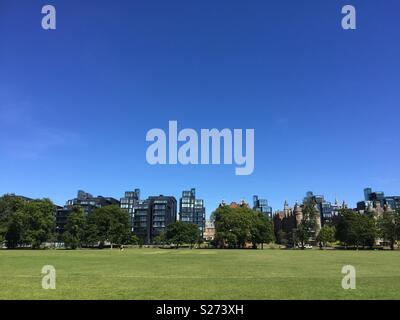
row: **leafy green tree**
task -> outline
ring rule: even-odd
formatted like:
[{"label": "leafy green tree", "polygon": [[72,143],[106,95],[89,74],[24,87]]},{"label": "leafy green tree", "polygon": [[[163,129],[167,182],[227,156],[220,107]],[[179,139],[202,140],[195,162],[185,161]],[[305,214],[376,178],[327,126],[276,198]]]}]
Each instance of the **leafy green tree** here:
[{"label": "leafy green tree", "polygon": [[295,230],[294,234],[295,236],[296,241],[301,244],[301,249],[304,250],[305,248],[305,244],[307,243],[310,238],[312,234],[311,230],[305,223],[301,223]]},{"label": "leafy green tree", "polygon": [[133,233],[131,233],[130,236],[128,244],[135,245],[139,244],[139,238]]},{"label": "leafy green tree", "polygon": [[129,240],[131,236],[129,221],[129,214],[118,206],[116,204],[95,209],[88,217],[87,237],[87,241],[92,244],[97,242],[100,243],[100,247],[104,246],[104,242],[110,242],[112,250],[114,244],[126,244]]},{"label": "leafy green tree", "polygon": [[310,235],[312,236],[316,236],[316,235],[319,231],[319,226],[317,222],[318,218],[320,218],[318,209],[316,208],[316,204],[313,200],[309,200],[304,203],[303,211],[302,209],[303,215],[303,222],[309,231]]},{"label": "leafy green tree", "polygon": [[273,224],[271,220],[267,218],[264,214],[253,210],[247,207],[237,207],[233,208],[229,206],[221,206],[214,211],[216,233],[215,238],[220,247],[224,247],[227,245],[234,248],[241,248],[245,247],[246,243],[252,243],[254,249],[256,249],[259,243],[263,249],[263,244],[273,242],[275,237],[274,238]]},{"label": "leafy green tree", "polygon": [[257,245],[261,243],[261,247],[263,250],[263,243],[272,243],[275,239],[272,221],[262,213],[254,211],[252,214],[252,220],[250,233],[251,235],[251,240],[254,249],[257,249]]},{"label": "leafy green tree", "polygon": [[192,249],[196,243],[200,243],[201,241],[201,236],[200,231],[197,225],[195,224],[190,223],[186,223],[187,227],[186,234],[187,232],[187,242],[190,246]]},{"label": "leafy green tree", "polygon": [[165,233],[165,241],[174,244],[177,248],[184,244],[188,244],[192,245],[197,242],[200,236],[200,231],[196,225],[179,221],[175,221],[177,222],[171,224],[167,226]]},{"label": "leafy green tree", "polygon": [[276,242],[279,244],[284,245],[288,244],[287,234],[282,230],[278,230],[277,234],[276,235]]},{"label": "leafy green tree", "polygon": [[100,239],[99,235],[99,231],[96,225],[93,222],[92,223],[88,217],[84,232],[84,237],[83,242],[87,245],[85,246],[93,247],[97,246],[99,243],[99,239]]},{"label": "leafy green tree", "polygon": [[64,234],[64,240],[66,247],[73,249],[80,248],[85,239],[86,219],[85,213],[82,208],[78,206],[73,206],[72,210],[67,219],[67,223],[65,229],[66,230]]},{"label": "leafy green tree", "polygon": [[391,250],[394,250],[395,245],[396,241],[400,239],[400,214],[397,212],[385,212],[382,217],[378,218],[378,230],[379,236],[383,238],[385,241],[389,242]]},{"label": "leafy green tree", "polygon": [[[22,207],[24,202],[21,198],[11,195],[6,194],[0,198],[0,247],[6,239],[7,235],[13,215]],[[9,239],[13,238],[18,235],[14,234],[8,236]],[[10,245],[13,246],[13,245],[10,241]]]},{"label": "leafy green tree", "polygon": [[158,245],[162,245],[166,244],[165,232],[162,232],[162,233],[153,238],[153,244]]},{"label": "leafy green tree", "polygon": [[31,245],[33,249],[39,248],[42,243],[48,240],[49,236],[54,229],[55,225],[54,212],[54,204],[48,199],[41,200],[37,200],[26,202],[22,208],[23,212],[25,216],[26,227],[25,234],[25,241]]},{"label": "leafy green tree", "polygon": [[320,245],[321,249],[323,247],[325,247],[330,243],[335,241],[335,232],[336,232],[335,228],[331,226],[326,225],[322,227],[317,236],[317,239],[316,239]]},{"label": "leafy green tree", "polygon": [[367,246],[371,247],[374,245],[377,235],[377,231],[376,224],[374,218],[367,215],[358,213],[348,209],[343,209],[340,213],[339,221],[336,228],[336,238],[347,246],[354,246],[358,249],[360,246],[363,247]]},{"label": "leafy green tree", "polygon": [[24,239],[25,241],[24,235],[26,222],[25,224],[25,215],[20,209],[12,215],[8,223],[7,231],[5,235],[6,244],[8,249],[12,249],[24,244]]},{"label": "leafy green tree", "polygon": [[216,233],[215,237],[220,247],[224,247],[226,244],[230,247],[234,247],[239,248],[245,246],[246,242],[251,242],[251,234],[252,216],[254,213],[254,211],[246,207],[242,207],[232,208],[228,206],[224,206],[218,208],[215,212],[215,225]]},{"label": "leafy green tree", "polygon": [[294,231],[293,235],[296,240],[295,245],[300,243],[302,251],[304,250],[306,245],[311,239],[315,239],[318,232],[319,225],[317,223],[318,216],[319,212],[315,207],[315,202],[311,200],[307,200],[304,204],[302,212],[303,214],[303,218],[301,222]]},{"label": "leafy green tree", "polygon": [[23,203],[23,204],[11,217],[11,219],[6,237],[8,247],[13,248],[19,245],[29,245],[34,249],[40,248],[41,244],[46,241],[54,228],[55,223],[54,218],[54,204],[48,199],[41,200],[35,200]]}]

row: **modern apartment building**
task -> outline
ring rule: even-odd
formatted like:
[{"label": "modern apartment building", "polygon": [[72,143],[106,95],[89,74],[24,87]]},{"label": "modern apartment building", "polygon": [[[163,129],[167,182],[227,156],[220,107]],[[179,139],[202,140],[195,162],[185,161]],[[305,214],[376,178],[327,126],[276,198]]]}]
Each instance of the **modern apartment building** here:
[{"label": "modern apartment building", "polygon": [[116,199],[111,197],[107,197],[99,196],[95,197],[89,193],[79,190],[76,198],[67,201],[65,207],[58,207],[55,212],[56,224],[56,231],[63,234],[67,220],[73,206],[80,206],[84,211],[87,216],[95,209],[110,205],[120,205],[120,202]]},{"label": "modern apartment building", "polygon": [[175,198],[176,197],[159,195],[161,196],[152,196],[145,200],[139,200],[134,209],[133,226],[133,230],[134,232],[144,244],[149,244],[153,243],[155,237],[161,234],[169,224],[174,223],[177,218],[177,202]]},{"label": "modern apartment building", "polygon": [[188,223],[196,224],[201,232],[201,236],[204,237],[205,225],[205,212],[204,201],[201,199],[196,199],[196,191],[194,187],[189,191],[183,191],[182,196],[179,203],[179,217],[180,221]]},{"label": "modern apartment building", "polygon": [[133,191],[129,191],[125,192],[124,197],[120,199],[120,205],[121,209],[125,209],[128,213],[130,218],[130,222],[132,231],[133,231],[134,216],[135,212],[135,208],[138,203],[140,200],[140,189],[136,189]]}]

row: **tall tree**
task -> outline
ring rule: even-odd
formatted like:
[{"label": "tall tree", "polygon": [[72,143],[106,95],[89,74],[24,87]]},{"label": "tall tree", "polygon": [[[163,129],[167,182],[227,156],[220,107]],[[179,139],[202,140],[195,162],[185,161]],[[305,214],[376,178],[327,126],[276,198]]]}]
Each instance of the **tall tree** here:
[{"label": "tall tree", "polygon": [[309,227],[307,227],[305,223],[301,223],[296,229],[294,233],[294,239],[301,245],[301,249],[304,250],[305,248],[306,243],[307,243],[312,235],[311,230]]},{"label": "tall tree", "polygon": [[275,239],[272,221],[262,213],[254,211],[252,215],[251,234],[251,241],[255,250],[260,243],[263,250],[263,243],[272,243]]},{"label": "tall tree", "polygon": [[190,244],[191,248],[197,242],[200,236],[200,231],[197,225],[189,223],[185,223],[180,221],[176,221],[176,222],[171,224],[167,226],[165,233],[165,241],[174,244],[178,249],[181,245],[185,244]]},{"label": "tall tree", "polygon": [[331,226],[326,225],[322,227],[317,236],[317,240],[320,245],[321,248],[325,247],[330,243],[335,241],[335,228]]},{"label": "tall tree", "polygon": [[299,226],[298,225],[293,235],[297,242],[301,244],[301,249],[304,250],[306,243],[313,239],[315,240],[317,235],[319,231],[319,225],[317,222],[319,218],[319,213],[315,206],[315,202],[311,200],[307,200],[304,204],[302,212],[303,214],[303,218]]},{"label": "tall tree", "polygon": [[222,206],[215,210],[215,225],[216,233],[215,237],[220,247],[226,246],[239,248],[245,246],[246,242],[251,242],[251,236],[252,214],[254,214],[253,210],[243,207],[232,208],[228,206]]},{"label": "tall tree", "polygon": [[125,244],[130,241],[131,234],[130,229],[128,212],[115,205],[111,205],[95,209],[88,218],[88,225],[87,229],[90,230],[90,243],[96,241],[100,243],[101,248],[105,242],[110,242],[112,249],[114,244]]},{"label": "tall tree", "polygon": [[23,205],[12,215],[7,234],[6,239],[8,247],[12,248],[22,244],[29,245],[34,249],[39,248],[44,241],[46,241],[54,228],[55,221],[54,220],[54,204],[48,199],[41,200],[35,200],[23,203]]},{"label": "tall tree", "polygon": [[[7,232],[9,231],[10,225],[12,218],[13,214],[15,214],[23,205],[24,201],[20,198],[13,195],[6,195],[0,197],[0,247],[6,239]],[[10,234],[9,238],[13,237]]]},{"label": "tall tree", "polygon": [[72,210],[67,219],[66,230],[64,234],[64,240],[66,247],[73,249],[82,247],[82,244],[85,239],[86,221],[86,217],[84,212],[82,208],[78,206],[73,206]]},{"label": "tall tree", "polygon": [[400,240],[400,214],[397,212],[385,212],[382,217],[378,218],[378,224],[379,236],[389,243],[391,250],[394,250],[395,244],[397,240]]},{"label": "tall tree", "polygon": [[253,210],[247,207],[237,207],[233,208],[229,206],[222,206],[214,211],[216,233],[215,238],[220,247],[225,247],[227,244],[229,247],[242,248],[248,243],[252,243],[253,248],[257,248],[257,245],[267,243],[274,241],[274,237],[273,224],[271,220],[267,218],[264,214]]},{"label": "tall tree", "polygon": [[348,209],[344,209],[340,211],[339,221],[336,228],[336,238],[340,241],[347,246],[355,246],[356,248],[368,246],[371,247],[374,245],[377,234],[377,230],[375,220],[373,217],[363,214],[358,213]]}]

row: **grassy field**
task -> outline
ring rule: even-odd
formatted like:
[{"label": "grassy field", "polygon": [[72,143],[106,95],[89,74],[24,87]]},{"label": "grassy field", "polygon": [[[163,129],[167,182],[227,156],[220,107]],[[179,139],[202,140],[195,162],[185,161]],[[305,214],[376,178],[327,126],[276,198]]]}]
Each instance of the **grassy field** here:
[{"label": "grassy field", "polygon": [[[241,299],[400,299],[400,252],[378,251],[322,251],[318,250],[302,251],[268,250],[194,250],[132,249],[123,251],[106,249],[101,251],[93,250],[70,251],[58,250],[37,251],[23,250],[12,251],[0,250],[0,299]],[[41,270],[44,265],[53,265],[57,272],[57,290],[42,290],[41,285]],[[357,271],[357,290],[343,290],[341,286],[342,275],[341,270],[343,265],[353,265]]]}]

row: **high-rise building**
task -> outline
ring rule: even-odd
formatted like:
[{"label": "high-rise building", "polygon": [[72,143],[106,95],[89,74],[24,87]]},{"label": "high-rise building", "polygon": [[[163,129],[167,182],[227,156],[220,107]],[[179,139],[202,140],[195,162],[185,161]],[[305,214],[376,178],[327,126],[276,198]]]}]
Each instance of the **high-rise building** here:
[{"label": "high-rise building", "polygon": [[205,236],[204,235],[205,227],[205,212],[204,201],[201,199],[196,199],[196,191],[193,187],[190,191],[183,191],[182,194],[179,205],[179,213],[180,221],[188,223],[196,224],[201,232],[201,237]]},{"label": "high-rise building", "polygon": [[368,207],[375,208],[378,206],[382,208],[389,206],[393,210],[400,210],[400,196],[385,196],[384,192],[380,191],[372,191],[372,188],[364,188],[364,201],[357,202],[357,211],[367,211]]},{"label": "high-rise building", "polygon": [[149,201],[147,200],[139,200],[136,204],[134,210],[133,222],[132,224],[133,228],[133,232],[138,236],[142,243],[148,243],[149,241],[150,236],[148,236],[150,232],[150,226],[149,228],[150,222],[149,212],[150,210]]},{"label": "high-rise building", "polygon": [[110,205],[119,205],[120,203],[117,199],[110,197],[97,196],[97,197],[92,196],[91,194],[81,190],[79,190],[77,194],[77,197],[71,200],[68,200],[66,204],[67,207],[71,207],[77,205],[81,207],[88,216],[94,209]]},{"label": "high-rise building", "polygon": [[272,219],[272,206],[271,208],[268,204],[268,200],[264,199],[258,199],[260,198],[256,195],[254,195],[253,198],[253,210],[263,213],[267,216],[267,217]]},{"label": "high-rise building", "polygon": [[90,215],[94,209],[99,208],[110,205],[120,205],[120,202],[116,199],[111,197],[107,197],[99,196],[95,197],[89,193],[78,189],[77,197],[73,199],[67,201],[65,206],[57,208],[55,213],[56,217],[56,229],[58,233],[63,233],[67,222],[68,217],[72,210],[73,206],[80,206],[83,210],[86,215]]},{"label": "high-rise building", "polygon": [[370,196],[372,192],[372,189],[370,188],[365,188],[364,191],[364,201],[369,201]]},{"label": "high-rise building", "polygon": [[333,209],[332,204],[324,199],[324,196],[320,195],[315,195],[310,191],[306,193],[306,197],[304,198],[303,203],[310,201],[314,202],[319,212],[322,225],[326,224],[327,223],[332,222],[333,213]]},{"label": "high-rise building", "polygon": [[152,196],[145,200],[139,200],[135,206],[134,210],[133,225],[133,231],[143,243],[148,244],[153,243],[155,237],[161,234],[169,224],[174,223],[177,217],[177,202],[174,197],[161,195],[159,196]]},{"label": "high-rise building", "polygon": [[133,191],[126,191],[124,197],[120,199],[120,207],[128,212],[130,218],[130,222],[132,230],[133,231],[134,216],[135,212],[135,207],[138,203],[140,199],[140,189],[136,189]]}]

